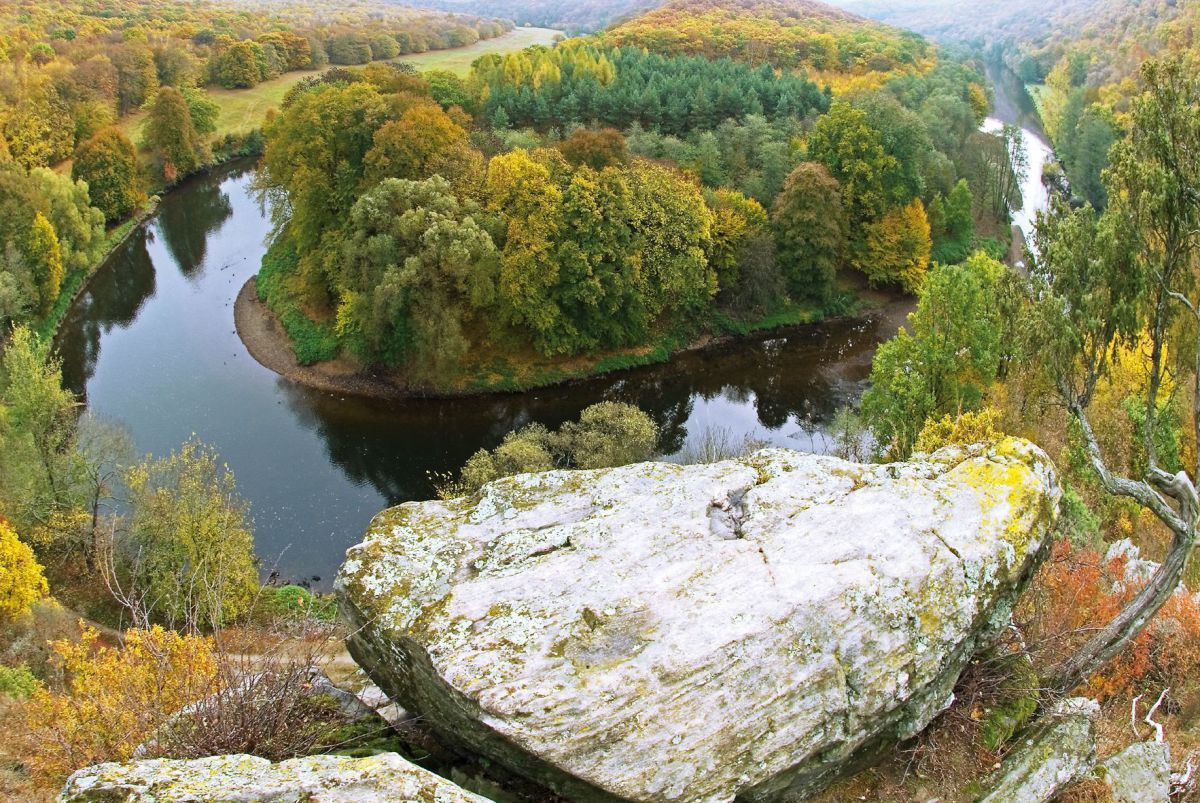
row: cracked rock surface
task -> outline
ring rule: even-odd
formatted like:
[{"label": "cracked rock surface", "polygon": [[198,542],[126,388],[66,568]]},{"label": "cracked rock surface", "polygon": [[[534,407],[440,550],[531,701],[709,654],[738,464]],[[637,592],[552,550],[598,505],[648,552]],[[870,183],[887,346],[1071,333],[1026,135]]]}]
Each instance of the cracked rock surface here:
[{"label": "cracked rock surface", "polygon": [[1042,556],[1060,493],[1049,458],[1029,442],[1011,439],[989,448],[951,448],[904,463],[866,466],[777,448],[710,465],[643,464],[595,471],[556,471],[497,480],[472,497],[400,505],[376,516],[363,543],[351,549],[337,581],[343,608],[356,627],[347,645],[376,683],[462,748],[482,754],[574,800],[702,801],[767,800],[806,794],[824,783],[857,753],[911,736],[951,702],[953,685],[972,653],[1007,621],[1014,598]]}]

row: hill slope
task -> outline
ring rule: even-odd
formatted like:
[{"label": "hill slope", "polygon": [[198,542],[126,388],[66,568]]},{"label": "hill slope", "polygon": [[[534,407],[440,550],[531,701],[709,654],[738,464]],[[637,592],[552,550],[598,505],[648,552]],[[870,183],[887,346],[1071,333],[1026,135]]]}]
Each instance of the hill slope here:
[{"label": "hill slope", "polygon": [[639,46],[667,55],[688,54],[730,58],[755,64],[768,63],[779,68],[804,68],[818,74],[883,76],[898,71],[922,70],[932,60],[932,50],[922,36],[878,23],[815,0],[675,0],[617,26],[604,35],[610,44]]},{"label": "hill slope", "polygon": [[573,34],[593,32],[604,28],[615,22],[658,6],[662,0],[421,0],[419,5],[449,11],[510,19],[518,25],[528,25],[560,29]]}]

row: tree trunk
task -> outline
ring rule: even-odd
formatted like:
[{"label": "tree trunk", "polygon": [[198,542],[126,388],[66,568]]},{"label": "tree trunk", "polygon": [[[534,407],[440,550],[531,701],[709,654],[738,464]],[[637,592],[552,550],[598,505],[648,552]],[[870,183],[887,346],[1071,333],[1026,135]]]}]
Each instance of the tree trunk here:
[{"label": "tree trunk", "polygon": [[[1070,410],[1080,426],[1089,460],[1107,492],[1132,499],[1153,512],[1173,533],[1172,544],[1163,562],[1145,586],[1111,621],[1092,636],[1080,648],[1046,676],[1046,689],[1062,694],[1069,693],[1126,647],[1178,589],[1196,542],[1200,499],[1190,476],[1181,471],[1174,475],[1152,467],[1145,480],[1136,481],[1113,475],[1108,469],[1083,404],[1077,398],[1069,402]],[[1174,500],[1174,508],[1167,500]]]}]

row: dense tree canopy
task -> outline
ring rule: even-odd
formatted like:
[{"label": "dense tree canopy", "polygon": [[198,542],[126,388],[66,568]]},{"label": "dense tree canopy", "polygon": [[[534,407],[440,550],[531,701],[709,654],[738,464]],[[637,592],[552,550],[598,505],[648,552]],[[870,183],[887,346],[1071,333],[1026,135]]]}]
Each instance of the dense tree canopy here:
[{"label": "dense tree canopy", "polygon": [[476,314],[492,305],[496,290],[497,250],[488,232],[472,219],[481,211],[471,203],[459,203],[445,178],[437,176],[419,181],[388,178],[357,200],[349,216],[342,259],[338,262],[339,330],[354,350],[368,362],[398,363],[412,357],[419,368],[435,373],[455,364],[469,347],[467,329]]},{"label": "dense tree canopy", "polygon": [[551,126],[594,123],[623,129],[634,123],[676,136],[714,128],[723,121],[759,114],[773,120],[800,118],[828,107],[828,99],[816,84],[799,74],[779,73],[767,66],[757,69],[729,60],[712,61],[698,57],[664,57],[633,48],[605,49],[585,41],[567,43],[554,48],[536,47],[502,56],[491,54],[481,57],[473,67],[470,83],[484,97],[481,114],[498,127],[527,126],[543,129]]},{"label": "dense tree canopy", "polygon": [[918,66],[928,55],[929,46],[920,36],[868,21],[825,4],[790,0],[743,0],[717,3],[710,0],[675,0],[616,27],[605,36],[616,45],[630,45],[669,55],[688,54],[714,58],[729,57],[755,64],[767,63],[785,69],[803,67],[832,72],[889,72],[898,68]]},{"label": "dense tree canopy", "polygon": [[846,210],[852,225],[857,226],[879,217],[895,198],[889,190],[901,184],[900,173],[901,167],[897,158],[885,150],[882,133],[870,125],[866,111],[844,102],[836,102],[825,116],[820,117],[808,136],[807,153],[810,160],[823,164],[841,187]]}]

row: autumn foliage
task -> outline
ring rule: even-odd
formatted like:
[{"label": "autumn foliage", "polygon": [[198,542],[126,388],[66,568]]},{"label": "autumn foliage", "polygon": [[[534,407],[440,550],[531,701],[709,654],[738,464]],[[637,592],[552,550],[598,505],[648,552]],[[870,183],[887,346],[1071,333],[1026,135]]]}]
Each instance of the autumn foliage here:
[{"label": "autumn foliage", "polygon": [[868,225],[865,246],[856,256],[856,266],[875,284],[897,284],[909,292],[915,292],[920,286],[929,265],[932,246],[929,224],[922,201],[918,198],[904,206],[891,209],[879,220]]},{"label": "autumn foliage", "polygon": [[605,35],[612,43],[622,46],[630,45],[669,55],[701,55],[711,58],[725,57],[757,64],[767,63],[785,69],[803,67],[832,72],[887,72],[903,66],[912,67],[928,56],[928,46],[924,39],[811,0],[721,0],[677,0],[620,25]]},{"label": "autumn foliage", "polygon": [[0,623],[13,619],[27,612],[34,603],[46,596],[48,589],[46,580],[31,548],[20,540],[7,520],[0,516]]},{"label": "autumn foliage", "polygon": [[54,228],[46,217],[40,212],[36,212],[25,244],[24,255],[29,265],[37,290],[38,309],[43,314],[47,313],[58,297],[63,278],[63,267],[60,243]]},{"label": "autumn foliage", "polygon": [[144,197],[136,152],[133,143],[117,128],[107,128],[82,144],[76,151],[72,165],[72,179],[87,181],[92,204],[103,212],[107,220],[115,220],[131,214],[140,204]]},{"label": "autumn foliage", "polygon": [[[1127,559],[1123,554],[1109,560],[1095,551],[1075,548],[1066,540],[1054,544],[1053,552],[1021,604],[1017,618],[1036,658],[1050,666],[1098,628],[1111,620],[1139,591],[1144,580],[1126,579]],[[1081,693],[1102,700],[1119,694],[1156,693],[1167,687],[1177,687],[1200,672],[1200,602],[1184,590],[1176,593],[1134,640],[1132,644],[1086,683]]]},{"label": "autumn foliage", "polygon": [[59,782],[75,769],[100,762],[130,759],[138,745],[147,740],[172,714],[214,690],[218,670],[211,640],[203,636],[185,636],[156,626],[148,630],[127,630],[120,646],[105,646],[96,630],[87,627],[80,642],[56,641],[52,645],[57,657],[59,683],[36,690],[20,713],[20,727],[27,741],[32,769],[41,777]]}]

